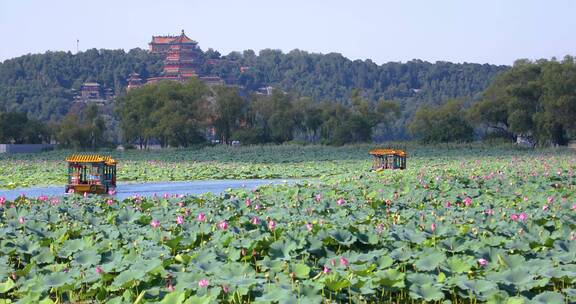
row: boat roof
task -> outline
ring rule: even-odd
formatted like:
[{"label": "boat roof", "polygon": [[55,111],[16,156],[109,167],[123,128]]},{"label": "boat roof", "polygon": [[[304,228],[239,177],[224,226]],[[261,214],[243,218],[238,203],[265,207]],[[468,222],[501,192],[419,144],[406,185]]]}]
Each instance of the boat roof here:
[{"label": "boat roof", "polygon": [[406,157],[407,155],[407,153],[403,150],[398,149],[382,148],[378,148],[370,150],[369,154],[376,156],[391,155],[398,155],[396,156]]},{"label": "boat roof", "polygon": [[117,164],[117,161],[115,160],[110,156],[105,156],[92,154],[90,155],[72,154],[66,158],[66,161],[70,163],[104,163],[107,165],[113,165]]}]

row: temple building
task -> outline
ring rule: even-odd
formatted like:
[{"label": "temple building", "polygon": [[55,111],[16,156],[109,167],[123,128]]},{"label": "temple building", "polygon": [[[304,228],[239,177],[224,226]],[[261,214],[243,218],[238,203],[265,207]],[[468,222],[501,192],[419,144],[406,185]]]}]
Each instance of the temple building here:
[{"label": "temple building", "polygon": [[136,73],[132,73],[128,76],[130,77],[127,79],[128,84],[127,87],[127,91],[130,91],[131,89],[139,87],[143,85],[143,81],[140,77],[140,74]]},{"label": "temple building", "polygon": [[163,76],[165,77],[188,78],[197,75],[196,71],[199,65],[200,55],[200,50],[196,41],[188,38],[185,34],[183,29],[180,36],[152,36],[152,42],[149,44],[151,53],[165,54],[165,58],[163,70]]},{"label": "temple building", "polygon": [[114,95],[113,91],[109,88],[105,88],[98,83],[94,82],[87,82],[83,83],[79,91],[74,98],[74,102],[79,103],[90,103],[103,104],[114,100]]},{"label": "temple building", "polygon": [[[149,44],[149,52],[156,54],[161,54],[165,56],[163,63],[163,70],[161,75],[148,78],[145,83],[154,83],[164,80],[170,80],[184,82],[191,77],[197,77],[206,84],[210,86],[215,85],[224,85],[225,83],[220,77],[211,75],[202,75],[198,72],[203,60],[201,54],[202,52],[199,47],[197,42],[187,37],[183,29],[179,36],[152,36],[152,40]],[[137,73],[132,73],[127,80],[128,84],[127,91],[145,84]]]}]

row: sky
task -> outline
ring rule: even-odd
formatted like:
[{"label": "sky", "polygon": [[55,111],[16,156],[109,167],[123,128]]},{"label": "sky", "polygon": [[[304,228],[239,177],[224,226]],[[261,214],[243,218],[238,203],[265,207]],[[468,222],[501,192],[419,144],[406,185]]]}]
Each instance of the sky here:
[{"label": "sky", "polygon": [[278,49],[286,52],[296,49],[317,53],[337,52],[353,60],[370,59],[376,63],[401,62],[417,59],[433,62],[440,61],[486,63],[511,65],[518,58],[536,59],[556,57],[560,59],[566,55],[576,55],[576,0],[381,0],[377,1],[303,0],[229,0],[213,1],[141,0],[137,1],[123,0],[74,1],[42,0],[0,0],[0,61],[31,53],[42,53],[48,51],[76,51],[76,42],[78,38],[80,51],[92,48],[118,49],[147,48],[152,35],[179,34],[182,30],[204,50],[212,48],[225,55],[232,51]]}]

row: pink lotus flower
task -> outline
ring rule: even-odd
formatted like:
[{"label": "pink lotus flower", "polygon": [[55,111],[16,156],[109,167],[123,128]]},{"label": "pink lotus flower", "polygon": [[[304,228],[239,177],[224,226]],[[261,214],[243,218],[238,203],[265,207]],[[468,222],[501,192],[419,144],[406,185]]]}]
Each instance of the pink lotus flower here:
[{"label": "pink lotus flower", "polygon": [[102,274],[104,271],[98,266],[96,266],[95,270],[97,274]]},{"label": "pink lotus flower", "polygon": [[268,227],[270,230],[274,230],[276,227],[276,222],[272,220],[271,219],[268,223]]},{"label": "pink lotus flower", "polygon": [[25,218],[23,217],[19,217],[19,220],[18,220],[21,225],[25,224]]},{"label": "pink lotus flower", "polygon": [[472,205],[472,199],[470,197],[466,197],[464,200],[465,207],[466,205],[467,207],[471,205]]},{"label": "pink lotus flower", "polygon": [[254,225],[258,225],[260,223],[260,219],[258,217],[254,217],[251,219],[251,223]]},{"label": "pink lotus flower", "polygon": [[345,267],[349,265],[349,261],[345,258],[344,257],[340,257],[340,265],[345,266]]},{"label": "pink lotus flower", "polygon": [[452,203],[448,201],[449,202],[446,202],[445,206],[446,208],[450,208],[452,205]]},{"label": "pink lotus flower", "polygon": [[221,222],[217,225],[219,229],[223,230],[227,230],[228,228],[228,223],[225,221],[223,221]]},{"label": "pink lotus flower", "polygon": [[88,192],[84,192],[83,195],[84,198],[88,197]]},{"label": "pink lotus flower", "polygon": [[182,216],[178,216],[177,215],[176,220],[177,225],[182,225],[184,224],[184,220]]},{"label": "pink lotus flower", "polygon": [[169,194],[168,193],[164,193],[163,196],[164,199],[168,199],[169,198]]},{"label": "pink lotus flower", "polygon": [[60,203],[59,199],[57,198],[53,198],[52,200],[51,198],[50,204],[54,206]]},{"label": "pink lotus flower", "polygon": [[315,201],[318,202],[320,202],[322,198],[323,197],[319,194],[318,193],[315,197]]},{"label": "pink lotus flower", "polygon": [[209,285],[209,281],[206,279],[202,279],[198,282],[198,286],[201,288],[205,288]]},{"label": "pink lotus flower", "polygon": [[108,195],[115,195],[116,194],[116,190],[115,189],[111,189],[108,191]]},{"label": "pink lotus flower", "polygon": [[516,214],[512,214],[511,213],[510,218],[512,221],[517,221],[518,219],[518,215]]},{"label": "pink lotus flower", "polygon": [[550,204],[554,202],[554,197],[552,196],[548,196],[547,199],[548,204]]},{"label": "pink lotus flower", "polygon": [[180,201],[182,202],[178,202],[178,205],[181,209],[184,205],[184,202]]},{"label": "pink lotus flower", "polygon": [[576,204],[575,202],[572,206],[572,210],[576,211]]},{"label": "pink lotus flower", "polygon": [[481,258],[477,260],[478,264],[483,267],[486,267],[488,263],[488,261],[486,259],[482,258]]},{"label": "pink lotus flower", "polygon": [[434,233],[436,229],[436,224],[434,223],[432,223],[430,227],[431,231]]},{"label": "pink lotus flower", "polygon": [[323,272],[325,274],[327,274],[331,272],[331,269],[329,267],[325,266],[324,265]]},{"label": "pink lotus flower", "polygon": [[313,224],[309,223],[308,224],[307,222],[306,227],[308,231],[312,231],[313,229]]},{"label": "pink lotus flower", "polygon": [[200,222],[204,222],[206,220],[206,216],[205,213],[199,213],[197,217],[197,220]]},{"label": "pink lotus flower", "polygon": [[258,204],[257,203],[254,207],[255,210],[259,210],[260,209],[260,205]]},{"label": "pink lotus flower", "polygon": [[160,222],[156,219],[153,219],[150,224],[153,228],[158,228],[160,226]]},{"label": "pink lotus flower", "polygon": [[114,201],[112,199],[108,199],[107,202],[108,205],[111,206],[113,205]]},{"label": "pink lotus flower", "polygon": [[175,290],[174,286],[172,284],[168,284],[167,288],[168,292],[174,292]]},{"label": "pink lotus flower", "polygon": [[248,208],[251,204],[251,202],[250,198],[248,198],[245,200],[245,204]]},{"label": "pink lotus flower", "polygon": [[222,285],[222,291],[227,294],[227,292],[228,294],[230,290],[228,285]]},{"label": "pink lotus flower", "polygon": [[5,204],[6,200],[6,198],[4,197],[0,197],[0,206],[3,206]]},{"label": "pink lotus flower", "polygon": [[38,197],[38,201],[44,202],[48,201],[48,196],[42,195]]},{"label": "pink lotus flower", "polygon": [[518,216],[518,217],[520,221],[526,221],[527,217],[527,214],[523,212]]},{"label": "pink lotus flower", "polygon": [[345,202],[346,201],[342,198],[339,198],[337,201],[337,205],[343,205]]},{"label": "pink lotus flower", "polygon": [[491,209],[487,209],[485,212],[486,215],[494,215],[494,211]]},{"label": "pink lotus flower", "polygon": [[548,205],[544,205],[542,208],[543,211],[547,211],[549,208],[549,206]]}]

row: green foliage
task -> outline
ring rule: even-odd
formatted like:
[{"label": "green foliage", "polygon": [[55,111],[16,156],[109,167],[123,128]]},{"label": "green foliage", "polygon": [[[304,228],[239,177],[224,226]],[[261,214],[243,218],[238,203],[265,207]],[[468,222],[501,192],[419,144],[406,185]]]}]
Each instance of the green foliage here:
[{"label": "green foliage", "polygon": [[[269,141],[280,143],[295,139],[305,142],[321,142],[326,144],[341,145],[348,143],[366,142],[371,140],[372,131],[379,124],[388,125],[395,121],[400,115],[399,103],[383,100],[375,104],[369,102],[360,96],[358,90],[354,92],[349,101],[352,106],[346,106],[342,104],[329,102],[315,103],[309,98],[298,98],[275,89],[271,97],[255,97],[251,104],[248,112],[247,125],[244,132],[252,130],[257,134],[251,138],[259,138],[261,143]],[[238,133],[246,139],[246,133]]]},{"label": "green foliage", "polygon": [[468,142],[472,140],[474,135],[474,131],[472,127],[465,118],[465,113],[463,107],[463,102],[455,100],[451,100],[441,106],[434,108],[424,106],[418,109],[414,117],[409,126],[409,132],[421,141],[426,143],[439,142]]},{"label": "green foliage", "polygon": [[[576,160],[568,150],[525,150],[506,148],[488,149],[482,146],[443,145],[413,149],[408,170],[368,172],[369,162],[356,155],[368,147],[299,147],[251,147],[232,150],[240,158],[252,158],[263,166],[276,162],[283,164],[285,171],[299,171],[297,160],[322,159],[340,165],[331,167],[327,177],[291,184],[232,190],[222,195],[130,197],[121,201],[113,197],[69,195],[49,198],[20,196],[14,200],[1,200],[0,295],[6,302],[57,303],[105,302],[110,303],[408,303],[428,303],[440,301],[455,303],[569,303],[575,302],[576,254],[576,191]],[[193,152],[175,155],[169,166],[172,171],[182,170],[176,166]],[[218,154],[220,165],[227,162],[220,149],[204,153],[204,159]],[[131,154],[151,164],[154,153]],[[348,167],[345,160],[359,159]],[[152,218],[159,224],[151,226]]]},{"label": "green foliage", "polygon": [[172,81],[164,81],[132,90],[118,101],[117,108],[120,117],[125,143],[136,142],[142,147],[146,147],[151,140],[157,140],[161,146],[187,147],[204,141],[201,128],[207,117],[206,113],[207,99],[209,92],[206,86],[194,77],[184,84]]},{"label": "green foliage", "polygon": [[[309,96],[316,100],[345,102],[355,89],[359,89],[367,99],[372,101],[381,99],[406,101],[406,104],[437,103],[444,99],[468,96],[473,97],[485,88],[496,74],[507,68],[503,66],[472,64],[457,64],[446,62],[431,63],[419,60],[415,60],[404,63],[392,62],[378,65],[370,60],[358,60],[352,61],[337,53],[321,54],[310,53],[300,50],[294,50],[285,54],[279,50],[265,49],[256,54],[250,50],[240,53],[231,54],[222,58],[226,59],[215,65],[204,65],[204,71],[232,79],[251,90],[270,85],[278,87],[286,91],[298,92],[301,96]],[[249,68],[245,71],[240,71],[241,66]]]},{"label": "green foliage", "polygon": [[153,54],[141,49],[134,49],[127,52],[120,50],[103,50],[92,49],[76,54],[68,52],[47,52],[43,54],[26,55],[5,61],[0,64],[0,107],[12,112],[23,112],[34,118],[44,121],[59,120],[68,113],[74,93],[80,89],[82,83],[89,81],[96,81],[108,88],[114,89],[117,95],[123,94],[127,78],[130,73],[136,72],[145,78],[159,74],[162,66],[162,56]]},{"label": "green foliage", "polygon": [[0,111],[0,143],[29,144],[36,144],[49,142],[50,137],[50,133],[45,124],[34,119],[29,119],[25,113],[5,112]]},{"label": "green foliage", "polygon": [[229,143],[233,131],[238,129],[240,125],[243,113],[247,108],[247,100],[240,96],[237,87],[230,87],[222,86],[215,88],[215,104],[212,113],[213,119],[213,124],[216,129],[217,134],[223,143]]},{"label": "green foliage", "polygon": [[74,113],[69,113],[64,117],[60,123],[54,124],[52,126],[52,131],[56,139],[62,147],[66,148],[81,149],[102,147],[107,144],[104,135],[106,128],[105,122],[103,118],[99,113],[98,105],[90,104],[85,108],[78,115]]},{"label": "green foliage", "polygon": [[[365,99],[371,103],[381,100],[396,100],[401,106],[404,114],[401,120],[391,125],[382,134],[383,138],[405,136],[404,124],[421,104],[437,104],[448,98],[466,98],[475,99],[480,92],[485,89],[496,74],[508,68],[503,66],[472,64],[456,64],[445,62],[432,63],[416,60],[405,63],[387,63],[378,65],[371,61],[350,60],[337,53],[317,54],[294,50],[286,54],[278,50],[265,49],[256,54],[251,49],[240,53],[234,52],[222,57],[217,51],[209,50],[200,54],[202,65],[199,72],[208,75],[216,75],[251,92],[263,87],[272,86],[300,96],[307,96],[319,102],[349,103],[350,96],[356,91]],[[92,49],[76,54],[68,52],[48,52],[44,54],[27,55],[0,62],[0,107],[12,112],[23,112],[42,121],[58,121],[68,113],[74,93],[79,90],[82,83],[88,81],[97,81],[105,87],[113,89],[118,97],[124,94],[128,75],[133,72],[139,73],[143,79],[160,75],[163,57],[140,49],[134,49],[127,52],[120,50],[101,50]],[[273,118],[275,128],[280,130],[284,123],[284,115]],[[339,130],[340,137],[353,136],[364,136],[367,134],[352,134]],[[276,134],[275,140],[287,138],[286,134]],[[216,59],[209,63],[205,59]]]},{"label": "green foliage", "polygon": [[494,82],[485,90],[483,100],[472,106],[468,114],[471,120],[480,125],[484,125],[492,129],[497,130],[514,137],[519,135],[535,139],[541,144],[566,144],[569,137],[575,136],[576,132],[576,92],[576,64],[573,57],[567,56],[562,61],[550,60],[541,60],[534,62],[523,60],[517,61],[512,68],[496,78]]}]

